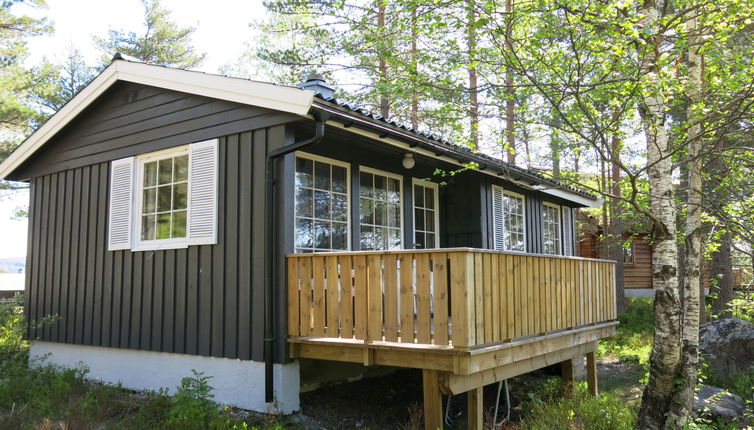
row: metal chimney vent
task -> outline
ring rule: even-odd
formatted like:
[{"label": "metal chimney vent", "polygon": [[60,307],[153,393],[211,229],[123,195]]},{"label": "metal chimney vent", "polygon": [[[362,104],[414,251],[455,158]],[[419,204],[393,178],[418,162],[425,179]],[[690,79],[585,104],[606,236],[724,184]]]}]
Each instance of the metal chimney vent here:
[{"label": "metal chimney vent", "polygon": [[296,86],[305,90],[314,92],[320,94],[323,98],[328,99],[333,97],[334,92],[335,88],[326,82],[323,76],[317,73],[314,73],[309,75],[305,82],[301,83]]}]

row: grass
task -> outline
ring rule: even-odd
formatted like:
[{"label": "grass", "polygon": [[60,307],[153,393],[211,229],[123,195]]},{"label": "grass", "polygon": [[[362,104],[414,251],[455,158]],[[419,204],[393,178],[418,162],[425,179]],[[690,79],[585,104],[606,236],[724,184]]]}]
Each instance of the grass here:
[{"label": "grass", "polygon": [[616,335],[600,341],[597,353],[599,358],[609,358],[629,363],[639,363],[644,365],[648,363],[651,351],[654,332],[653,325],[654,312],[652,300],[647,298],[632,298],[627,300],[626,311],[618,315],[619,325],[616,329]]}]

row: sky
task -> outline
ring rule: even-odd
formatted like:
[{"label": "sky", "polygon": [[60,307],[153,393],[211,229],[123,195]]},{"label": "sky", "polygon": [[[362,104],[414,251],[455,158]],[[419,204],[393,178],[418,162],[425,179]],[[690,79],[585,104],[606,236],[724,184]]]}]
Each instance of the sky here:
[{"label": "sky", "polygon": [[[139,33],[143,28],[143,8],[140,0],[47,0],[47,9],[34,9],[24,5],[14,6],[13,13],[48,18],[54,26],[55,32],[50,36],[31,38],[28,44],[30,52],[29,64],[35,64],[45,57],[54,62],[62,61],[71,45],[79,49],[92,65],[98,63],[99,55],[92,42],[92,36],[105,37],[109,28]],[[163,0],[163,5],[172,12],[172,20],[181,26],[192,26],[197,28],[192,39],[197,52],[207,52],[207,58],[199,70],[216,73],[221,66],[234,63],[246,48],[246,43],[254,43],[254,32],[249,26],[250,22],[263,18],[264,10],[261,0]],[[0,258],[21,257],[26,256],[27,220],[13,220],[15,208],[28,206],[28,191],[13,192],[0,192]]]}]

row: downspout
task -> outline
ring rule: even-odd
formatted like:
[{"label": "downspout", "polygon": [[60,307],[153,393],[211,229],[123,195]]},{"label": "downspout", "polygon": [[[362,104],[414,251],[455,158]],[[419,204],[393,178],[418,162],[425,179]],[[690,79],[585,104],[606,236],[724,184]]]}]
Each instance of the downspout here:
[{"label": "downspout", "polygon": [[314,113],[315,123],[315,133],[313,137],[284,146],[267,153],[265,165],[265,200],[266,204],[265,215],[265,247],[268,252],[268,261],[265,268],[264,281],[265,288],[264,337],[264,347],[263,351],[265,364],[265,402],[270,403],[274,401],[273,371],[273,345],[275,338],[273,327],[273,300],[274,288],[273,281],[275,253],[276,248],[274,240],[274,233],[276,228],[275,219],[275,207],[273,203],[275,192],[275,160],[279,157],[293,152],[307,146],[320,142],[324,136],[325,124],[329,115],[325,113]]}]

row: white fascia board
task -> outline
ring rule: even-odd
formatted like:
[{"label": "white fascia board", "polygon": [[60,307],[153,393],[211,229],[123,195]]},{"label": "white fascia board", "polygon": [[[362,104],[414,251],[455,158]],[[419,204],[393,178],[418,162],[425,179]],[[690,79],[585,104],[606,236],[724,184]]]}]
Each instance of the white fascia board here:
[{"label": "white fascia board", "polygon": [[591,199],[576,193],[561,189],[553,188],[542,185],[538,185],[533,188],[546,194],[550,195],[574,202],[586,207],[598,208],[604,203],[604,199],[599,198]]},{"label": "white fascia board", "polygon": [[88,85],[23,142],[0,166],[0,179],[4,179],[117,81],[121,80],[183,92],[286,112],[301,116],[306,116],[312,104],[314,93],[300,89],[272,84],[178,69],[124,61],[115,61],[104,70]]},{"label": "white fascia board", "polygon": [[[382,138],[376,133],[364,130],[357,127],[346,127],[342,124],[334,120],[330,120],[325,123],[331,126],[400,148],[408,152],[440,160],[458,166],[462,166],[464,164],[453,158],[443,155],[437,155],[431,151],[416,147],[412,147],[408,144],[389,137]],[[506,180],[527,189],[533,189],[551,195],[588,207],[600,207],[604,201],[600,199],[593,200],[579,194],[564,190],[551,188],[541,185],[530,185],[524,182],[510,179]],[[479,171],[499,179],[501,177],[490,169],[489,169]]]}]

